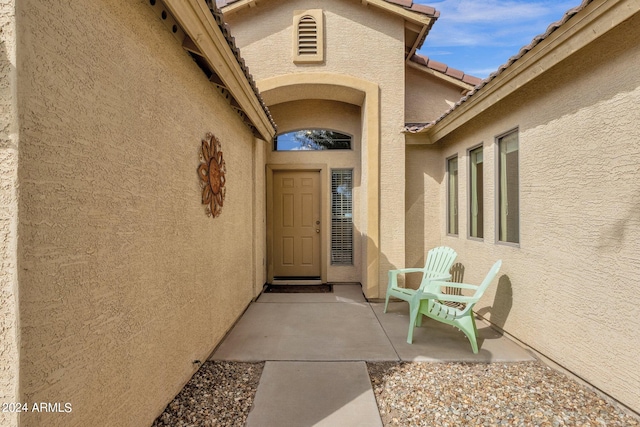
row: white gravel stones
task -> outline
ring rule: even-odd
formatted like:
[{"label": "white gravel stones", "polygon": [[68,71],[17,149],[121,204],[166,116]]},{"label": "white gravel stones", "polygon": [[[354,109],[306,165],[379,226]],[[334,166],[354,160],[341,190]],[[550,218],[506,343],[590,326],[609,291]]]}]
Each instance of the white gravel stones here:
[{"label": "white gravel stones", "polygon": [[209,361],[204,363],[182,390],[155,421],[151,427],[223,426],[227,427],[244,425],[253,403],[259,381],[264,367],[264,363],[246,363],[219,361]]},{"label": "white gravel stones", "polygon": [[602,399],[598,395],[558,372],[538,362],[496,364],[448,363],[406,363],[387,362],[367,364],[384,426],[555,426],[640,426],[638,421]]},{"label": "white gravel stones", "polygon": [[[410,427],[429,426],[547,426],[640,427],[640,421],[600,398],[597,394],[556,371],[538,362],[481,364],[477,363],[420,363],[380,362],[367,365],[378,407],[385,427],[396,426]],[[154,422],[153,427],[212,426],[244,426],[265,364],[218,361],[210,361],[205,363],[184,388]]]}]

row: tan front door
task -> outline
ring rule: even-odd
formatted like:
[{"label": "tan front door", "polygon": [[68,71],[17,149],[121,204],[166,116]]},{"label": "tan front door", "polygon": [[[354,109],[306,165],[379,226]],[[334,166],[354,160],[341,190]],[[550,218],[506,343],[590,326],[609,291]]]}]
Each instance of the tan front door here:
[{"label": "tan front door", "polygon": [[320,278],[321,273],[320,262],[320,227],[321,223],[320,212],[320,171],[274,171],[273,178],[273,255],[274,278]]}]

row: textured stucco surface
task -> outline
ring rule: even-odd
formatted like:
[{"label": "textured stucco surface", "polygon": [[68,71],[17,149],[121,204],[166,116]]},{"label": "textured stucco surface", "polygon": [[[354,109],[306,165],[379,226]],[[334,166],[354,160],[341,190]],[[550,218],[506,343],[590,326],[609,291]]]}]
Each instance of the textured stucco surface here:
[{"label": "textured stucco surface", "polygon": [[[635,410],[640,412],[640,373],[636,364],[640,353],[638,287],[640,280],[640,194],[637,183],[640,178],[640,111],[640,79],[636,71],[640,58],[640,17],[636,15],[528,84],[444,139],[438,168],[425,166],[425,174],[441,173],[446,158],[457,153],[460,160],[459,178],[460,234],[457,238],[445,233],[446,179],[439,186],[441,243],[455,247],[465,268],[464,281],[479,282],[496,259],[503,259],[500,279],[488,290],[477,311],[525,343]],[[517,126],[520,133],[520,213],[521,235],[519,248],[495,243],[495,179],[496,152],[494,137]],[[485,214],[485,236],[483,241],[468,239],[468,161],[467,150],[484,142]],[[416,232],[430,227],[424,223]]]},{"label": "textured stucco surface", "polygon": [[[405,162],[404,137],[400,132],[404,124],[404,23],[400,17],[358,3],[335,0],[324,1],[322,5],[325,21],[325,61],[321,64],[294,64],[292,56],[292,29],[294,10],[315,9],[319,3],[309,0],[269,0],[225,17],[229,24],[248,66],[257,81],[285,74],[321,72],[348,75],[377,84],[380,90],[380,206],[380,248],[379,283],[385,286],[387,271],[391,266],[400,266],[404,264],[404,210],[396,207],[404,205],[404,168]],[[367,160],[363,153],[361,182],[365,183],[368,179],[365,165]],[[378,297],[387,288],[368,290],[368,297]]]},{"label": "textured stucco surface", "polygon": [[405,74],[406,84],[405,122],[410,123],[424,123],[432,121],[438,118],[461,98],[463,92],[461,88],[427,73],[408,66]]},{"label": "textured stucco surface", "polygon": [[[445,167],[441,159],[440,147],[431,145],[407,145],[406,166],[406,242],[407,243],[405,267],[424,267],[428,250],[440,245],[440,223],[441,219],[440,198],[440,186],[443,181]],[[407,286],[416,288],[421,280],[421,274],[411,274],[406,276]]]},{"label": "textured stucco surface", "polygon": [[[20,132],[19,267],[21,330],[21,400],[28,402],[69,402],[74,410],[69,414],[28,413],[20,418],[23,426],[149,425],[197,369],[196,359],[203,362],[252,298],[257,287],[252,280],[265,275],[258,268],[260,253],[253,245],[253,225],[264,221],[254,206],[264,202],[254,194],[253,171],[263,169],[255,139],[145,1],[46,2],[26,0],[19,3],[18,52]],[[227,193],[221,217],[213,219],[205,215],[197,173],[201,140],[209,130],[220,139],[227,166]]]},{"label": "textured stucco surface", "polygon": [[[0,4],[0,403],[18,401],[18,366],[17,263],[16,257],[18,214],[17,189],[18,157],[18,140],[17,133],[18,123],[17,106],[15,93],[17,84],[16,68],[15,2],[11,0],[2,0]],[[17,426],[17,415],[13,413],[0,413],[0,426]]]}]

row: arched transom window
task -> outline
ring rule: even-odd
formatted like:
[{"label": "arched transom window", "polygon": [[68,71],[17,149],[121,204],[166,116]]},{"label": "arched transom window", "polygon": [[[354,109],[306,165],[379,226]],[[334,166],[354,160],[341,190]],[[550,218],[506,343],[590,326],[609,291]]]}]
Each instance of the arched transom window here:
[{"label": "arched transom window", "polygon": [[299,150],[306,151],[351,149],[351,144],[352,138],[350,135],[326,129],[304,129],[277,135],[274,142],[274,149],[277,151],[294,151]]}]

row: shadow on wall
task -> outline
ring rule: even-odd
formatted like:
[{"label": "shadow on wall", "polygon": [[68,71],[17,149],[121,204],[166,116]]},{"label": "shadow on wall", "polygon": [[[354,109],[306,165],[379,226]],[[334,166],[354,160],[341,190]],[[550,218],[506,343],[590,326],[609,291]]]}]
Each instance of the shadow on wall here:
[{"label": "shadow on wall", "polygon": [[601,232],[599,233],[598,246],[598,250],[602,252],[609,250],[618,251],[626,242],[627,233],[639,224],[640,224],[640,193],[637,193],[633,199],[633,203],[630,203],[631,206],[622,218],[616,220],[613,224],[603,227]]},{"label": "shadow on wall", "polygon": [[507,275],[502,275],[499,279],[493,304],[489,307],[485,307],[477,311],[477,314],[487,319],[487,314],[490,314],[489,321],[503,331],[503,329],[509,314],[513,305],[513,292],[511,280]]},{"label": "shadow on wall", "polygon": [[[11,63],[7,49],[6,43],[4,40],[0,40],[0,111],[3,116],[3,120],[7,118],[5,114],[10,114],[9,119],[11,116],[11,109],[12,95],[11,90],[12,86],[11,79],[14,78],[15,72],[14,65]],[[9,125],[0,127],[0,149],[11,148],[15,148],[11,138],[11,134],[13,127],[10,122]]]}]

